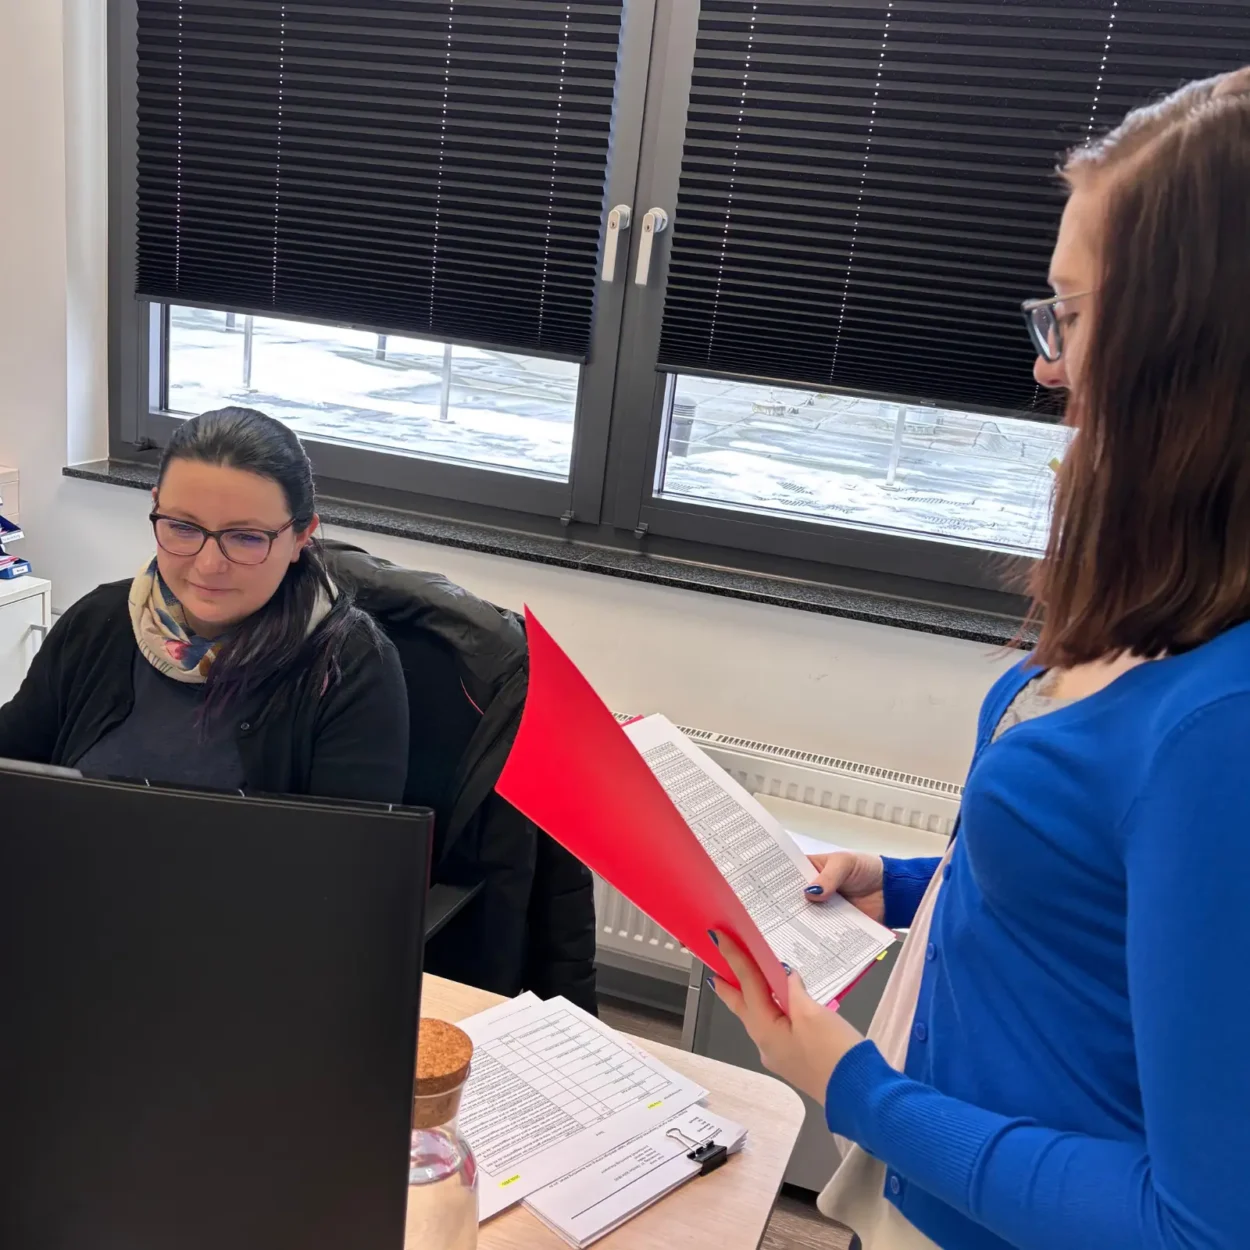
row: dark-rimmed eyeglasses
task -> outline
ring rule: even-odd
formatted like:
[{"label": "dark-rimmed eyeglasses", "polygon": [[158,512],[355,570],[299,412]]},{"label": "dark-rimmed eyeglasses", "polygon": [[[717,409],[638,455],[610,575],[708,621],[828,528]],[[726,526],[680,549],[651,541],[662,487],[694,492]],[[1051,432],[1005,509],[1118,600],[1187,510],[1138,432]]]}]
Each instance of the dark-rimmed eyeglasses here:
[{"label": "dark-rimmed eyeglasses", "polygon": [[277,530],[238,528],[213,531],[189,521],[164,515],[154,511],[150,516],[156,540],[161,549],[172,555],[183,557],[197,556],[209,540],[214,540],[225,558],[233,563],[253,566],[263,564],[269,557],[275,540],[296,523],[293,518]]},{"label": "dark-rimmed eyeglasses", "polygon": [[1085,291],[1076,294],[1025,300],[1021,307],[1032,342],[1038,354],[1050,364],[1061,360],[1064,346],[1064,331],[1076,314],[1067,310],[1064,305],[1089,295],[1093,291]]}]

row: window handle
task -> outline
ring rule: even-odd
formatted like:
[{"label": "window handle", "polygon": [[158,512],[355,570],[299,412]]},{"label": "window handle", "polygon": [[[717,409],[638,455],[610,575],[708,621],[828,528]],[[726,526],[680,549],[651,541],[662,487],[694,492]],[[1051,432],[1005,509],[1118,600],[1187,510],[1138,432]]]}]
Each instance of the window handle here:
[{"label": "window handle", "polygon": [[639,249],[635,279],[635,284],[643,286],[648,285],[654,239],[657,234],[661,233],[667,228],[669,219],[666,211],[656,206],[645,213],[642,220],[642,237]]},{"label": "window handle", "polygon": [[621,233],[629,228],[631,215],[630,205],[621,204],[614,207],[608,214],[606,235],[602,268],[602,281],[611,284],[615,279],[617,254]]}]

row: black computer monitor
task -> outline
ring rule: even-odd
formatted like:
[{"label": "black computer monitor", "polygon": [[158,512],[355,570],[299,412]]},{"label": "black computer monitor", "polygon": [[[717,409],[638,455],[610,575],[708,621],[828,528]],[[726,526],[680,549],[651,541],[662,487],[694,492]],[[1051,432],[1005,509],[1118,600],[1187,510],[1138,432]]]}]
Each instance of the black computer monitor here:
[{"label": "black computer monitor", "polygon": [[409,1134],[432,816],[425,812],[163,790],[10,770],[0,763],[0,1246],[31,1250],[402,1250],[404,1236]]}]

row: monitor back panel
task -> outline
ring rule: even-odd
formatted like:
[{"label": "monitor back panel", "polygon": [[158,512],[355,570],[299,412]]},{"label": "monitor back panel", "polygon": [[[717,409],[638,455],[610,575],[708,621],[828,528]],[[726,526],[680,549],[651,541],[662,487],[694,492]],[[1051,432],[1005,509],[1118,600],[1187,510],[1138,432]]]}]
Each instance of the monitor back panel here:
[{"label": "monitor back panel", "polygon": [[430,831],[428,815],[185,794],[0,772],[0,1246],[34,1250],[398,1250],[403,1244],[409,1123]]}]

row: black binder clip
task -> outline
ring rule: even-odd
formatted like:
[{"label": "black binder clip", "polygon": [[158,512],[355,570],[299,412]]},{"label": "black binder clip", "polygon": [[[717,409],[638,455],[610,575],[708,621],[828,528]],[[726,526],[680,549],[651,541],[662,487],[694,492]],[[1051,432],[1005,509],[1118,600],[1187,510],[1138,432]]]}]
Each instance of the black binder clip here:
[{"label": "black binder clip", "polygon": [[714,1171],[725,1163],[728,1158],[728,1150],[725,1145],[712,1142],[708,1142],[689,1153],[688,1158],[692,1161],[700,1165],[700,1176],[705,1176]]},{"label": "black binder clip", "polygon": [[714,1171],[724,1164],[729,1156],[728,1148],[722,1144],[718,1144],[712,1139],[700,1145],[676,1128],[671,1128],[666,1135],[685,1146],[693,1146],[686,1157],[700,1166],[699,1176],[705,1176]]}]

